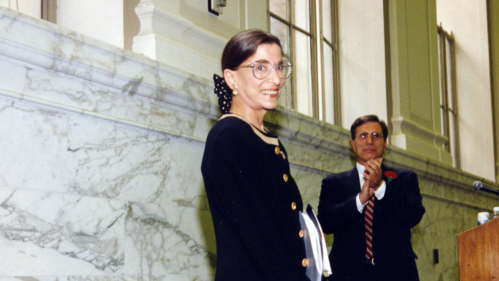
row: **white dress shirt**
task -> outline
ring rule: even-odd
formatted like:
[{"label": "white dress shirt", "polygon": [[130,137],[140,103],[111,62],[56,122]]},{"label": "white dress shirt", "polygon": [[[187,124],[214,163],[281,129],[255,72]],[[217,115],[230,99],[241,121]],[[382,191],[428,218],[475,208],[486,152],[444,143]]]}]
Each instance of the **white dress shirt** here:
[{"label": "white dress shirt", "polygon": [[[382,180],[382,183],[380,187],[375,191],[375,195],[378,200],[380,200],[384,197],[386,189],[386,184],[384,180]],[[361,190],[365,180],[363,175],[365,170],[364,166],[357,162],[356,167],[358,172]],[[361,214],[368,201],[364,204],[361,203],[360,198],[360,191],[359,193],[356,197],[356,202],[358,210]]]}]

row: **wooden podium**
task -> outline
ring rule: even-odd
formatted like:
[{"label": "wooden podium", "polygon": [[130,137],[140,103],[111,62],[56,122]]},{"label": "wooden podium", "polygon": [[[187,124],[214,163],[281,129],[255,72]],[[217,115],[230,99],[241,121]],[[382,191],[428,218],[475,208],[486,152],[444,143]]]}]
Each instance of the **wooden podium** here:
[{"label": "wooden podium", "polygon": [[463,281],[480,281],[499,280],[499,219],[494,219],[482,225],[469,230],[458,235],[459,260],[460,280]]}]

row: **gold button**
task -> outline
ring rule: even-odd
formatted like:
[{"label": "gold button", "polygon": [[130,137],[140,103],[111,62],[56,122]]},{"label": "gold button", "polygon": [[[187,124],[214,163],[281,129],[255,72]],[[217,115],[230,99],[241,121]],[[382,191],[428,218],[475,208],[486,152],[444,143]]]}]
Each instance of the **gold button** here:
[{"label": "gold button", "polygon": [[330,273],[330,272],[327,270],[324,271],[324,275],[327,279],[328,276],[329,278],[331,274]]},{"label": "gold button", "polygon": [[275,154],[278,155],[281,153],[280,147],[278,146],[276,146],[275,149]]},{"label": "gold button", "polygon": [[291,208],[293,211],[296,210],[297,206],[295,202],[292,202],[291,207]]},{"label": "gold button", "polygon": [[300,230],[299,233],[299,237],[302,238],[304,237],[304,230]]},{"label": "gold button", "polygon": [[283,176],[284,181],[287,182],[288,182],[288,176],[289,175],[285,174]]},{"label": "gold button", "polygon": [[306,258],[305,257],[302,261],[302,265],[303,267],[307,267],[308,265],[308,259]]}]

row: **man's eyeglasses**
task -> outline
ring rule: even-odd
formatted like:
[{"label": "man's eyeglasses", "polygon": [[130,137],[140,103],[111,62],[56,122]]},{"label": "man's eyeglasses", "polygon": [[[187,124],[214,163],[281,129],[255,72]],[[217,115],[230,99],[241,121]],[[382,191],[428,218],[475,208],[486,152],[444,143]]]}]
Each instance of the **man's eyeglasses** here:
[{"label": "man's eyeglasses", "polygon": [[357,135],[357,138],[361,141],[367,141],[367,140],[370,136],[371,138],[374,142],[381,142],[383,139],[383,135],[377,132],[370,133],[366,132],[364,132]]},{"label": "man's eyeglasses", "polygon": [[285,61],[280,63],[276,65],[272,65],[269,61],[258,61],[248,65],[241,65],[235,69],[242,68],[252,68],[253,73],[254,77],[260,80],[267,78],[271,73],[272,69],[276,69],[275,70],[279,78],[284,79],[288,78],[292,71],[292,67],[291,63]]}]

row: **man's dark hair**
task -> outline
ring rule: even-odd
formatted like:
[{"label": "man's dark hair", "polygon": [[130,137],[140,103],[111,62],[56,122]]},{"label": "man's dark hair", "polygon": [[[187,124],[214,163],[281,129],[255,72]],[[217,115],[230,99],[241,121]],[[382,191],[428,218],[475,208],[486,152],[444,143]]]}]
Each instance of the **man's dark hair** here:
[{"label": "man's dark hair", "polygon": [[383,135],[384,141],[386,141],[389,135],[388,128],[385,122],[379,119],[378,116],[374,115],[366,115],[356,119],[351,126],[350,132],[351,134],[351,139],[355,141],[356,131],[357,127],[358,127],[365,123],[370,122],[376,122],[380,124],[382,128]]}]

